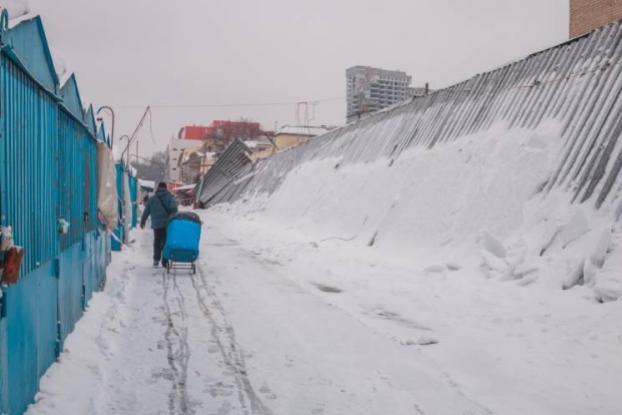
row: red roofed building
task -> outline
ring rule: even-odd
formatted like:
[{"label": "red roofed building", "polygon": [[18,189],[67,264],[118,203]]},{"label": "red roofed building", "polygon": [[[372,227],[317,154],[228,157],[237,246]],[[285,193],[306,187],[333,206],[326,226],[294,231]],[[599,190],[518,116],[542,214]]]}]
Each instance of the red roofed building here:
[{"label": "red roofed building", "polygon": [[254,122],[242,121],[215,120],[208,126],[185,126],[181,128],[178,134],[178,139],[199,140],[206,140],[211,138],[218,139],[228,142],[232,141],[234,138],[247,139],[255,138],[263,134],[259,123]]},{"label": "red roofed building", "polygon": [[213,134],[213,127],[205,126],[186,126],[181,128],[178,134],[178,139],[197,140],[202,140],[209,136]]},{"label": "red roofed building", "polygon": [[249,140],[253,140],[265,134],[262,130],[260,124],[256,122],[240,121],[214,120],[209,126],[185,126],[180,129],[178,133],[177,138],[172,140],[167,150],[167,181],[175,183],[182,180],[182,176],[180,168],[178,164],[182,160],[183,152],[191,152],[195,150],[203,149],[203,153],[219,153],[228,147],[234,139],[238,138],[244,141]]}]

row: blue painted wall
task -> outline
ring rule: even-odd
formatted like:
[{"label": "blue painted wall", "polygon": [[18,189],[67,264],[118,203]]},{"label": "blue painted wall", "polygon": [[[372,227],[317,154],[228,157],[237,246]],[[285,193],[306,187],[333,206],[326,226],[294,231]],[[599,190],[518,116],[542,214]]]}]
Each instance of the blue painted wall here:
[{"label": "blue painted wall", "polygon": [[85,304],[84,285],[84,272],[82,264],[83,260],[83,243],[79,242],[61,252],[59,259],[59,271],[58,280],[59,288],[58,293],[59,325],[59,339],[62,343],[67,336],[74,328],[75,324],[81,316],[83,312]]},{"label": "blue painted wall", "polygon": [[117,227],[114,231],[114,237],[111,236],[112,248],[113,251],[120,251],[122,247],[122,243],[126,242],[126,237],[124,229],[123,224],[125,220],[123,207],[124,193],[123,178],[124,168],[122,164],[118,163],[115,165],[116,171],[116,182],[118,198],[118,211],[119,223]]},{"label": "blue painted wall", "polygon": [[137,226],[138,220],[138,182],[136,177],[129,177],[129,184],[131,196],[132,206],[132,210],[131,227],[134,228]]},{"label": "blue painted wall", "polygon": [[[12,226],[15,243],[23,247],[25,252],[20,281],[11,287],[0,287],[0,413],[11,415],[21,414],[33,399],[41,376],[56,359],[68,334],[72,331],[94,292],[103,286],[106,268],[110,260],[110,240],[97,223],[97,209],[96,132],[92,109],[84,113],[75,76],[61,88],[58,84],[40,18],[35,18],[21,23],[8,32],[0,27],[0,224]],[[70,223],[69,233],[61,235],[57,227],[61,217]]]},{"label": "blue painted wall", "polygon": [[8,386],[8,403],[2,409],[9,414],[21,414],[27,404],[31,402],[38,387],[38,379],[55,360],[58,354],[57,321],[57,301],[58,285],[53,261],[24,276],[20,283],[5,290],[5,297],[7,312],[7,327],[6,336],[8,340],[7,346],[8,364],[6,373],[2,374]]},{"label": "blue painted wall", "polygon": [[27,273],[55,258],[59,249],[59,242],[57,232],[57,189],[58,167],[57,156],[58,106],[53,96],[41,92],[36,83],[10,60],[3,56],[0,62],[0,74],[2,106],[0,132],[2,139],[0,146],[0,165],[2,169],[0,176],[0,204],[1,213],[0,222],[4,225],[11,225],[16,244],[29,247],[25,250],[23,270]]}]

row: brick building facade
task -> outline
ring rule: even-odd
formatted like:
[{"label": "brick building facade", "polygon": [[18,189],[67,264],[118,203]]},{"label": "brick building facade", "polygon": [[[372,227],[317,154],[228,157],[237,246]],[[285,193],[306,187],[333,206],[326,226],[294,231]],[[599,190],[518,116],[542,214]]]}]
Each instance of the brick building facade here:
[{"label": "brick building facade", "polygon": [[622,19],[622,0],[570,0],[570,38],[575,37],[589,32],[608,23]]}]

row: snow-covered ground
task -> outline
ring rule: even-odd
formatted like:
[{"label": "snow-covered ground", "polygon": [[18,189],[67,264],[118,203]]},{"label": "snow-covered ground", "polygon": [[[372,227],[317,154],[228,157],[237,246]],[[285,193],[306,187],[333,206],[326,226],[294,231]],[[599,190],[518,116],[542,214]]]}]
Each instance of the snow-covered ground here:
[{"label": "snow-covered ground", "polygon": [[503,126],[430,149],[411,148],[397,158],[341,165],[340,158],[310,159],[288,172],[273,194],[248,194],[235,204],[218,206],[202,214],[205,223],[199,273],[168,276],[150,268],[150,233],[138,231],[135,247],[115,256],[106,291],[95,296],[85,317],[68,340],[60,363],[53,366],[42,380],[41,392],[28,414],[331,414],[335,415],[464,414],[622,414],[622,234],[620,224],[622,189],[619,185],[608,203],[597,212],[590,203],[572,204],[565,187],[548,194],[541,191],[560,155],[562,142],[556,122],[531,130],[506,130]]},{"label": "snow-covered ground", "polygon": [[576,181],[550,192],[543,191],[559,163],[565,156],[560,124],[549,120],[536,129],[509,129],[503,124],[496,124],[489,130],[440,144],[430,149],[421,146],[410,148],[394,159],[382,157],[372,161],[346,163],[343,157],[331,157],[329,153],[298,162],[292,170],[281,170],[268,160],[257,175],[268,181],[281,183],[269,194],[261,191],[262,187],[252,183],[243,198],[232,205],[221,205],[217,208],[240,217],[266,222],[277,228],[296,229],[308,235],[311,241],[335,238],[347,241],[351,247],[387,257],[405,258],[429,269],[464,267],[480,267],[489,278],[511,280],[522,285],[536,284],[548,288],[569,289],[575,286],[588,286],[595,301],[612,301],[622,296],[622,273],[617,271],[622,263],[622,246],[619,242],[622,212],[622,181],[615,186],[612,195],[598,212],[593,207],[593,199],[581,204],[570,202]]},{"label": "snow-covered ground", "polygon": [[586,298],[584,289],[565,291],[523,287],[476,275],[469,269],[425,269],[420,264],[360,250],[339,239],[312,240],[306,234],[216,211],[202,213],[205,223],[199,272],[195,277],[179,272],[171,277],[150,268],[150,232],[137,231],[135,247],[114,255],[105,292],[96,294],[86,314],[69,338],[59,362],[45,374],[37,400],[27,414],[418,414],[619,414],[622,406],[619,389],[622,379],[622,301],[599,304]]}]

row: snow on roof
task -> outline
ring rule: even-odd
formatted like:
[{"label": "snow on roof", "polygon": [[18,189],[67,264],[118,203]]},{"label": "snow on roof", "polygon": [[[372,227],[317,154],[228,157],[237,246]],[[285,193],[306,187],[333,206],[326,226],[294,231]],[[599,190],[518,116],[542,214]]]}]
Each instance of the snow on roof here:
[{"label": "snow on roof", "polygon": [[59,83],[61,86],[65,85],[74,72],[68,70],[65,60],[59,55],[53,51],[51,53],[54,66],[56,70],[57,75],[59,79]]},{"label": "snow on roof", "polygon": [[138,179],[139,186],[151,188],[155,188],[155,181],[140,179]]},{"label": "snow on roof", "polygon": [[253,139],[243,140],[244,144],[251,149],[256,149],[257,147],[264,146],[271,146],[272,144],[271,140],[268,137],[264,136],[260,136]]},{"label": "snow on roof", "polygon": [[13,27],[20,23],[21,21],[30,19],[36,16],[30,13],[31,10],[27,0],[4,0],[2,5],[7,11],[9,15],[9,28]]},{"label": "snow on roof", "polygon": [[330,128],[323,126],[292,126],[286,125],[282,127],[275,133],[276,135],[285,134],[299,135],[314,136],[320,135],[330,131]]},{"label": "snow on roof", "polygon": [[191,190],[195,188],[196,186],[196,184],[190,184],[192,185],[187,185],[179,186],[175,188],[175,191],[186,190]]}]

